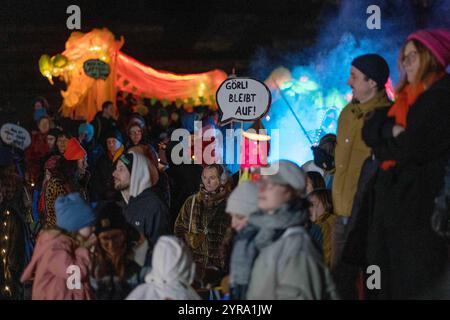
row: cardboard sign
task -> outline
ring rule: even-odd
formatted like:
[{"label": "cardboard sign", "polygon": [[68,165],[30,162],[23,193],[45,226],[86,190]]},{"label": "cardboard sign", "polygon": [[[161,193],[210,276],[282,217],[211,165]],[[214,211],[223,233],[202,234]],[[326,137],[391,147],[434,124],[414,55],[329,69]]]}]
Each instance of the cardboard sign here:
[{"label": "cardboard sign", "polygon": [[2,126],[0,130],[0,134],[1,138],[5,144],[13,146],[24,150],[31,144],[31,140],[30,135],[27,130],[17,125],[9,123],[7,123]]},{"label": "cardboard sign", "polygon": [[254,121],[260,119],[268,112],[271,102],[271,93],[264,83],[250,78],[231,78],[224,81],[218,89],[216,100],[218,104],[220,115],[221,125],[233,120],[244,121]]},{"label": "cardboard sign", "polygon": [[86,61],[85,61],[83,65],[84,72],[89,76],[95,79],[101,79],[106,80],[110,72],[110,68],[109,65],[102,61],[97,59],[91,59]]}]

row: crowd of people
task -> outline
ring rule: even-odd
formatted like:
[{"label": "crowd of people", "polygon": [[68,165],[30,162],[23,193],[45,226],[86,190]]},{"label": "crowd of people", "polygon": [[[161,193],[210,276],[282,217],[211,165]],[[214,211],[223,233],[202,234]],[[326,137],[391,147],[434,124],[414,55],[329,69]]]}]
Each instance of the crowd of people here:
[{"label": "crowd of people", "polygon": [[[176,142],[169,140],[174,129],[184,128],[192,133],[194,120],[202,121],[203,127],[217,126],[217,113],[205,107],[188,110],[170,106],[138,104],[132,95],[118,94],[116,104],[107,100],[91,122],[63,118],[52,112],[46,100],[40,97],[33,102],[33,121],[28,128],[31,133],[31,144],[23,153],[6,145],[0,146],[0,299],[8,299],[191,300],[215,298],[237,300],[273,299],[406,299],[450,298],[449,240],[450,140],[450,75],[445,71],[450,62],[450,30],[417,30],[407,38],[399,53],[400,78],[395,101],[390,101],[385,90],[390,70],[383,56],[369,53],[355,58],[349,68],[348,84],[352,89],[353,99],[340,114],[337,135],[327,133],[313,149],[314,160],[301,166],[286,160],[276,161],[277,172],[271,175],[259,174],[256,169],[249,180],[239,179],[239,173],[231,175],[222,164],[172,163],[171,154]],[[372,275],[365,270],[375,264],[381,272],[373,287],[366,285]]]}]

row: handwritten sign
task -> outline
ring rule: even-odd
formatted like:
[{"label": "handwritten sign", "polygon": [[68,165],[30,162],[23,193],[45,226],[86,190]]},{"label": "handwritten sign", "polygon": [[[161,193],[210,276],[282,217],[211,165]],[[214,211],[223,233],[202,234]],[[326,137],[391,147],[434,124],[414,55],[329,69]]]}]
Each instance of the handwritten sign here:
[{"label": "handwritten sign", "polygon": [[24,150],[31,144],[31,140],[30,135],[27,130],[19,126],[10,123],[6,123],[1,127],[0,132],[0,136],[4,143]]},{"label": "handwritten sign", "polygon": [[101,79],[106,80],[110,72],[110,68],[108,64],[100,60],[96,59],[91,59],[86,61],[85,61],[83,65],[84,72],[89,76],[95,79]]},{"label": "handwritten sign", "polygon": [[260,119],[268,112],[271,102],[271,95],[269,89],[260,81],[249,78],[231,78],[224,81],[219,88],[217,92],[217,101],[221,117],[220,121],[222,125],[232,120],[245,121],[252,121]]}]

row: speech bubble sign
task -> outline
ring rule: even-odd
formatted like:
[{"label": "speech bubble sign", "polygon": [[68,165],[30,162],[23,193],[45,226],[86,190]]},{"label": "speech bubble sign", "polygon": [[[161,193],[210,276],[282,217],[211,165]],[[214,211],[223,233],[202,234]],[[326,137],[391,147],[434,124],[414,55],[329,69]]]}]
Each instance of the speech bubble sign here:
[{"label": "speech bubble sign", "polygon": [[222,83],[216,93],[216,100],[219,108],[220,118],[220,122],[222,125],[234,120],[243,121],[254,121],[263,117],[269,110],[271,102],[271,93],[265,84],[257,80],[249,78],[229,78]]},{"label": "speech bubble sign", "polygon": [[108,64],[98,59],[91,59],[84,62],[83,67],[85,74],[95,79],[101,79],[106,80],[108,76],[110,73],[110,68]]},{"label": "speech bubble sign", "polygon": [[31,144],[31,140],[30,135],[26,129],[17,125],[9,123],[6,123],[1,127],[0,132],[0,136],[4,143],[24,150]]}]

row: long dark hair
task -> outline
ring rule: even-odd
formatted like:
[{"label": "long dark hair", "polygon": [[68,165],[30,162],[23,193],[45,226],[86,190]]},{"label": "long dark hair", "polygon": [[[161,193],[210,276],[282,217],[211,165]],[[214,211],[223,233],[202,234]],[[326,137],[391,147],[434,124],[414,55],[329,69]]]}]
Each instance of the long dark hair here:
[{"label": "long dark hair", "polygon": [[67,160],[62,156],[58,161],[54,175],[54,179],[61,181],[65,185],[69,192],[79,191],[80,187],[77,175],[77,160]]},{"label": "long dark hair", "polygon": [[129,230],[119,229],[124,233],[124,244],[125,246],[124,251],[119,257],[115,264],[113,262],[106,252],[102,247],[99,240],[96,245],[94,261],[94,265],[96,266],[96,270],[95,274],[96,278],[100,279],[106,276],[114,275],[122,279],[125,276],[126,266],[132,254],[134,245],[133,237]]},{"label": "long dark hair", "polygon": [[308,198],[312,197],[313,196],[317,197],[320,202],[321,202],[324,208],[325,212],[325,214],[333,214],[334,212],[332,198],[332,194],[331,190],[323,188],[321,189],[317,189],[311,192],[308,196]]},{"label": "long dark hair", "polygon": [[311,181],[313,188],[313,190],[318,189],[322,189],[326,187],[325,182],[321,174],[317,172],[313,171],[309,171],[305,174],[307,174],[307,176]]}]

